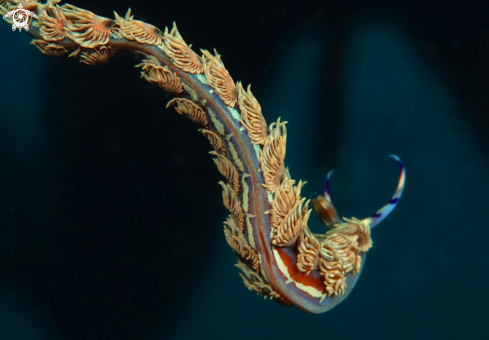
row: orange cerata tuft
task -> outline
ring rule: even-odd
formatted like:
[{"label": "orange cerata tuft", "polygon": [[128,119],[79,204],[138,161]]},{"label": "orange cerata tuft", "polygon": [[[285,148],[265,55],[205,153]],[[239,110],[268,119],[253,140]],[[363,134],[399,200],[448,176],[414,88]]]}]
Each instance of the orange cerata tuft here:
[{"label": "orange cerata tuft", "polygon": [[240,194],[240,180],[239,175],[236,169],[231,162],[225,156],[221,155],[214,151],[212,151],[209,153],[217,157],[213,159],[219,171],[228,181],[232,186],[233,189],[236,194]]},{"label": "orange cerata tuft", "polygon": [[69,38],[81,46],[87,48],[93,48],[108,44],[113,33],[114,21],[108,18],[98,16],[89,11],[78,8],[68,4],[66,4],[61,7],[64,15],[68,20],[67,28],[65,28],[66,34]]},{"label": "orange cerata tuft", "polygon": [[261,151],[260,162],[261,170],[263,171],[264,181],[265,183],[261,185],[272,193],[276,192],[279,188],[284,174],[284,162],[286,146],[286,131],[285,124],[288,122],[280,122],[280,117],[278,121],[271,124],[269,130],[269,134],[263,148]]},{"label": "orange cerata tuft", "polygon": [[289,307],[292,306],[291,302],[273,288],[260,274],[261,273],[251,270],[239,257],[237,266],[243,273],[240,274],[246,287],[251,291],[258,294],[263,295],[265,299],[268,298],[280,304],[280,305]]},{"label": "orange cerata tuft", "polygon": [[209,130],[203,129],[199,129],[199,131],[203,133],[208,139],[211,144],[214,148],[217,153],[221,155],[226,156],[226,151],[222,138],[216,133]]},{"label": "orange cerata tuft", "polygon": [[236,225],[242,232],[244,231],[245,219],[242,207],[237,195],[235,191],[227,184],[221,181],[217,183],[219,183],[223,189],[222,193],[223,201],[224,205],[230,212]]},{"label": "orange cerata tuft", "polygon": [[157,46],[162,44],[163,32],[159,29],[153,25],[142,22],[143,21],[134,20],[131,14],[131,9],[129,9],[126,14],[124,18],[120,16],[114,11],[118,28],[118,33],[122,38],[144,44]]},{"label": "orange cerata tuft", "polygon": [[31,44],[36,46],[43,54],[51,56],[64,56],[70,52],[65,48],[65,47],[57,45],[56,44],[47,42],[43,40],[33,40],[32,39]]},{"label": "orange cerata tuft", "polygon": [[303,233],[299,236],[298,243],[297,268],[301,271],[309,274],[312,270],[316,270],[318,268],[319,260],[319,252],[321,248],[321,245],[308,228],[305,228]]},{"label": "orange cerata tuft", "polygon": [[258,272],[260,268],[260,260],[256,250],[252,248],[241,230],[238,229],[231,215],[230,215],[224,223],[224,231],[226,239],[229,245],[243,261],[245,261],[254,271]]},{"label": "orange cerata tuft", "polygon": [[301,188],[305,183],[300,181],[297,186],[294,186],[295,181],[286,176],[280,186],[279,190],[275,192],[272,204],[272,215],[271,220],[275,235],[272,240],[272,243],[277,246],[292,246],[295,242],[306,226],[310,211],[307,210],[308,202],[304,205],[304,198],[300,197]]},{"label": "orange cerata tuft", "polygon": [[66,35],[64,30],[67,26],[67,20],[63,13],[62,9],[58,5],[54,6],[52,2],[48,2],[47,4],[38,6],[39,12],[39,23],[40,31],[41,35],[44,40],[53,42],[62,40],[66,38]]},{"label": "orange cerata tuft", "polygon": [[243,88],[241,82],[237,82],[238,102],[242,118],[241,123],[247,131],[249,137],[253,144],[263,145],[266,139],[268,127],[262,113],[260,105],[253,95],[250,90],[251,84],[248,87],[246,92]]},{"label": "orange cerata tuft", "polygon": [[183,98],[175,98],[167,103],[167,109],[171,105],[175,105],[175,109],[180,115],[185,115],[193,121],[202,125],[207,126],[208,124],[208,120],[207,116],[203,110],[198,105],[191,101],[187,99]]},{"label": "orange cerata tuft", "polygon": [[360,273],[362,262],[362,254],[368,251],[372,246],[372,241],[370,237],[370,227],[363,222],[355,218],[350,219],[344,218],[345,223],[339,223],[325,234],[325,238],[322,242],[320,251],[319,268],[320,272],[323,277],[326,290],[328,296],[344,294],[346,287],[346,278],[348,273]]},{"label": "orange cerata tuft", "polygon": [[178,31],[177,27],[175,23],[173,23],[172,31],[168,32],[168,28],[165,28],[164,37],[164,51],[176,66],[184,71],[188,73],[195,74],[201,74],[203,71],[203,66],[199,57],[191,48],[192,45],[188,46],[183,39]]},{"label": "orange cerata tuft", "polygon": [[100,64],[108,62],[111,58],[115,56],[116,52],[109,46],[103,46],[93,49],[85,49],[81,48],[71,53],[68,57],[77,57],[81,63],[85,64],[90,65]]},{"label": "orange cerata tuft", "polygon": [[215,56],[205,50],[201,50],[203,54],[202,58],[204,67],[204,73],[207,79],[209,85],[226,105],[230,107],[234,107],[237,101],[236,90],[236,86],[228,71],[226,70],[219,54],[215,51]]},{"label": "orange cerata tuft", "polygon": [[180,79],[176,74],[172,72],[166,67],[161,66],[156,58],[151,55],[148,59],[144,59],[142,63],[135,66],[136,67],[142,67],[141,74],[146,80],[152,84],[156,84],[157,85],[164,90],[171,93],[179,94],[184,91],[183,85]]},{"label": "orange cerata tuft", "polygon": [[307,224],[310,214],[312,210],[308,210],[308,206],[309,200],[304,205],[305,198],[302,198],[295,203],[295,204],[287,213],[284,217],[280,224],[275,229],[275,234],[272,240],[272,244],[278,246],[289,247],[295,245],[296,240],[303,231]]}]

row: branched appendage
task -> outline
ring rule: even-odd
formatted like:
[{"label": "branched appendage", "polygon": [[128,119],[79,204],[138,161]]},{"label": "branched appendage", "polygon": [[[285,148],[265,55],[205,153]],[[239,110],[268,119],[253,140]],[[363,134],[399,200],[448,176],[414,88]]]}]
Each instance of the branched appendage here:
[{"label": "branched appendage", "polygon": [[264,184],[261,185],[271,193],[274,193],[278,190],[283,179],[284,171],[284,164],[286,145],[286,129],[285,124],[288,122],[280,122],[280,117],[277,122],[271,124],[269,130],[270,131],[264,144],[263,150],[260,157],[260,164],[264,177]]},{"label": "branched appendage", "polygon": [[114,13],[118,27],[117,32],[118,37],[124,38],[131,41],[135,41],[142,44],[161,46],[162,44],[163,32],[156,27],[138,20],[134,20],[131,14],[131,10],[129,9],[124,18],[120,17],[115,11]]},{"label": "branched appendage", "polygon": [[147,59],[143,60],[143,62],[134,67],[142,67],[141,76],[145,79],[152,84],[158,85],[162,89],[167,92],[176,94],[180,94],[184,91],[182,82],[176,73],[172,72],[166,67],[161,66],[156,58],[151,56]]},{"label": "branched appendage", "polygon": [[213,159],[219,171],[227,180],[230,183],[235,194],[240,194],[240,180],[238,172],[231,162],[225,156],[214,151],[212,151],[209,153],[217,157]]},{"label": "branched appendage", "polygon": [[102,46],[94,50],[87,50],[79,49],[71,53],[68,57],[74,57],[78,58],[80,62],[89,65],[101,64],[109,62],[117,53],[109,46]]},{"label": "branched appendage", "polygon": [[362,266],[362,255],[368,251],[373,245],[370,235],[370,227],[363,222],[355,218],[351,219],[344,218],[345,223],[338,223],[335,228],[322,235],[321,245],[319,261],[319,270],[324,279],[327,295],[343,295],[347,287],[346,278],[349,273],[355,274],[359,274]]},{"label": "branched appendage", "polygon": [[263,145],[267,138],[268,127],[262,114],[261,107],[251,92],[251,85],[249,85],[246,92],[243,88],[241,82],[237,82],[238,99],[239,107],[241,111],[242,119],[241,123],[245,127],[249,134],[251,141],[255,144]]},{"label": "branched appendage", "polygon": [[68,21],[59,6],[51,1],[44,5],[40,4],[38,5],[39,15],[39,28],[42,35],[45,41],[50,42],[54,42],[63,40],[67,37],[63,28],[68,25]]},{"label": "branched appendage", "polygon": [[59,57],[67,55],[69,52],[67,49],[62,46],[57,45],[54,43],[48,43],[47,41],[35,39],[31,41],[31,44],[36,46],[43,54],[51,56],[57,56]]},{"label": "branched appendage", "polygon": [[236,90],[236,86],[228,71],[226,70],[219,54],[215,51],[215,56],[205,50],[201,50],[203,54],[202,59],[202,63],[204,66],[204,74],[205,74],[209,84],[216,92],[222,101],[229,107],[234,107],[237,101]]},{"label": "branched appendage", "polygon": [[[183,39],[175,25],[162,31],[156,27],[134,19],[130,9],[123,18],[116,13],[114,19],[100,17],[89,11],[67,4],[59,5],[60,0],[51,0],[43,4],[35,0],[24,2],[24,8],[37,14],[39,19],[31,23],[29,31],[35,38],[32,42],[42,53],[52,56],[70,56],[87,65],[101,64],[112,60],[115,56],[132,53],[142,59],[136,67],[140,68],[142,78],[164,90],[171,99],[167,106],[173,106],[177,112],[199,125],[199,130],[209,141],[214,150],[210,152],[217,167],[225,180],[220,182],[224,204],[230,215],[224,223],[225,238],[237,257],[241,276],[248,289],[285,306],[295,305],[310,313],[321,313],[332,308],[346,297],[360,275],[366,253],[372,246],[371,229],[388,215],[396,205],[403,191],[405,179],[404,165],[394,156],[401,168],[401,176],[398,187],[390,202],[371,217],[361,220],[354,218],[341,220],[331,202],[328,190],[329,173],[325,195],[312,198],[312,207],[329,230],[323,234],[312,233],[307,225],[310,214],[309,201],[300,196],[305,182],[292,180],[284,164],[286,149],[286,122],[277,121],[268,126],[262,113],[261,107],[248,86],[246,91],[241,82],[235,83],[216,51],[212,54],[205,49],[199,57]],[[4,15],[18,6],[19,0],[0,0],[0,12]]]},{"label": "branched appendage", "polygon": [[64,29],[67,37],[76,43],[82,48],[93,49],[97,47],[107,45],[114,34],[118,35],[118,28],[115,21],[111,19],[95,15],[94,13],[76,7],[68,4],[61,6],[63,14],[66,19]]},{"label": "branched appendage", "polygon": [[201,107],[190,100],[183,98],[175,98],[167,103],[167,108],[172,105],[175,105],[175,110],[182,115],[186,115],[190,119],[196,123],[198,123],[203,126],[207,126],[209,122],[207,116]]},{"label": "branched appendage", "polygon": [[248,266],[252,268],[255,273],[259,273],[260,267],[260,260],[256,251],[256,250],[251,247],[245,237],[242,230],[236,226],[233,216],[230,215],[224,223],[224,231],[227,241],[230,246],[235,252],[238,257]]},{"label": "branched appendage", "polygon": [[169,33],[168,28],[165,29],[164,36],[164,43],[163,47],[165,51],[168,56],[176,66],[186,72],[193,74],[199,74],[203,73],[203,65],[198,55],[185,42],[178,31],[176,24],[174,23],[171,31]]},{"label": "branched appendage", "polygon": [[294,181],[289,178],[285,178],[276,194],[274,195],[272,215],[272,222],[274,229],[274,236],[272,240],[272,244],[278,246],[293,246],[298,238],[301,234],[306,226],[311,210],[307,209],[309,201],[304,204],[305,198],[300,198],[300,191],[304,184],[301,180],[298,185],[294,186]]},{"label": "branched appendage", "polygon": [[217,153],[223,156],[226,156],[226,150],[223,141],[218,134],[215,133],[209,130],[201,129],[198,130],[203,133],[208,139],[211,144]]},{"label": "branched appendage", "polygon": [[319,253],[322,246],[317,237],[312,234],[308,228],[305,228],[303,232],[299,236],[298,243],[298,247],[297,266],[299,270],[308,274],[313,270],[315,270],[318,268],[319,260]]},{"label": "branched appendage", "polygon": [[244,274],[240,274],[246,287],[251,291],[264,296],[265,300],[267,297],[281,305],[289,307],[293,304],[288,300],[274,289],[257,271],[250,270],[250,267],[238,258],[238,264],[236,265]]}]

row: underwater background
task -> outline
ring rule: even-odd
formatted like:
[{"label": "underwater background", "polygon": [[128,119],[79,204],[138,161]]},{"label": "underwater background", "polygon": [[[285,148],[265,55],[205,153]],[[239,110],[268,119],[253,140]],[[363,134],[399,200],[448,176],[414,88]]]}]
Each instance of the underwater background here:
[{"label": "underwater background", "polygon": [[[13,32],[7,22],[0,23],[1,102],[0,115],[0,339],[58,340],[81,339],[327,339],[486,339],[489,335],[487,324],[488,279],[489,130],[489,6],[483,1],[243,1],[77,1],[69,3],[109,18],[130,8],[135,17],[163,29],[175,21],[186,43],[194,43],[194,50],[216,48],[234,80],[250,84],[268,123],[280,117],[289,122],[286,161],[294,180],[307,180],[303,195],[323,191],[326,172],[335,168],[329,193],[341,216],[364,218],[386,203],[396,186],[400,170],[388,154],[397,154],[406,166],[406,189],[395,211],[371,233],[374,243],[356,287],[345,301],[327,313],[313,316],[294,308],[284,308],[248,291],[239,276],[235,258],[224,237],[221,226],[227,214],[217,182],[222,179],[208,153],[212,149],[195,124],[166,107],[164,92],[141,79],[133,56],[122,57],[102,66],[85,66],[70,58],[47,57],[28,44],[32,38],[27,32]],[[315,233],[324,230],[316,216],[308,223]]]}]

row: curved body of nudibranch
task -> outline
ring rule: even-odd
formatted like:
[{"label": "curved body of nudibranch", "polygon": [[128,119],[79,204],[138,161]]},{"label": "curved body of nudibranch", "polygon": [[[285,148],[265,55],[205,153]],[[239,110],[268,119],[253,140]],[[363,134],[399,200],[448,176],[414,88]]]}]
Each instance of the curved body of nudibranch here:
[{"label": "curved body of nudibranch", "polygon": [[[329,197],[329,174],[327,180],[325,195],[312,198],[313,208],[328,229],[324,234],[313,234],[307,225],[311,211],[308,207],[309,201],[301,197],[302,181],[294,182],[284,164],[286,149],[286,122],[277,121],[267,125],[259,104],[248,86],[247,91],[240,82],[235,83],[226,69],[220,55],[203,50],[201,57],[188,46],[176,28],[161,30],[149,24],[134,19],[129,10],[123,18],[115,13],[115,19],[104,18],[70,5],[58,5],[59,0],[51,0],[44,4],[31,0],[28,5],[40,16],[28,32],[36,38],[31,42],[45,54],[55,56],[69,55],[88,65],[103,63],[120,54],[131,52],[142,58],[142,62],[136,66],[141,68],[142,77],[165,91],[178,113],[188,117],[200,126],[199,130],[209,141],[214,150],[210,152],[225,181],[220,181],[224,204],[230,213],[224,224],[225,238],[237,257],[243,280],[248,289],[284,305],[294,305],[310,313],[322,313],[332,308],[344,299],[354,286],[364,265],[366,252],[373,246],[369,231],[392,211],[401,196],[405,180],[405,172],[401,161],[394,156],[401,167],[401,176],[397,190],[389,203],[370,218],[362,219],[340,219]],[[4,13],[12,8],[18,1],[0,0],[0,11]]]}]

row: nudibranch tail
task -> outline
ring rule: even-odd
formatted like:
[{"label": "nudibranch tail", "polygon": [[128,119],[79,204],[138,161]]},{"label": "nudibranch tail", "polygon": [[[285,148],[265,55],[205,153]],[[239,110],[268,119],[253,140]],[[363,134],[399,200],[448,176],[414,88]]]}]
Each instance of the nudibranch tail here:
[{"label": "nudibranch tail", "polygon": [[[69,56],[89,65],[108,62],[115,56],[132,52],[143,60],[136,67],[140,68],[142,78],[164,90],[170,100],[168,105],[197,124],[214,149],[210,153],[224,180],[219,182],[222,189],[223,202],[230,214],[224,224],[225,238],[238,259],[237,267],[242,271],[241,277],[249,290],[286,306],[294,305],[310,313],[322,313],[332,308],[345,299],[359,278],[368,251],[373,245],[369,231],[390,213],[397,203],[403,191],[405,180],[405,169],[398,157],[393,156],[401,167],[401,176],[398,187],[390,202],[373,216],[363,220],[340,218],[331,201],[329,187],[332,171],[327,176],[324,196],[316,195],[310,203],[328,229],[325,233],[313,233],[307,225],[310,214],[309,201],[300,196],[305,182],[293,180],[285,164],[287,132],[286,123],[279,119],[268,126],[260,105],[248,86],[233,80],[217,52],[212,54],[203,48],[201,57],[187,45],[174,23],[172,29],[163,30],[133,18],[130,8],[123,18],[115,12],[115,19],[108,19],[71,5],[56,5],[60,0],[51,0],[44,5],[32,0],[27,3],[30,10],[40,15],[28,32],[36,38],[32,42],[43,54],[55,56]],[[20,0],[0,0],[0,13],[4,14],[16,8]]]},{"label": "nudibranch tail", "polygon": [[368,218],[364,219],[365,223],[372,228],[376,226],[392,212],[396,206],[403,192],[405,184],[405,180],[406,176],[405,167],[400,158],[395,155],[390,155],[390,157],[394,158],[398,163],[400,167],[400,175],[398,185],[396,190],[389,202],[375,213],[375,214]]}]

